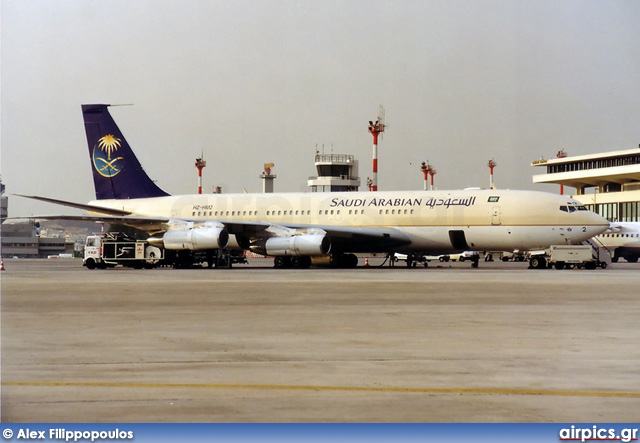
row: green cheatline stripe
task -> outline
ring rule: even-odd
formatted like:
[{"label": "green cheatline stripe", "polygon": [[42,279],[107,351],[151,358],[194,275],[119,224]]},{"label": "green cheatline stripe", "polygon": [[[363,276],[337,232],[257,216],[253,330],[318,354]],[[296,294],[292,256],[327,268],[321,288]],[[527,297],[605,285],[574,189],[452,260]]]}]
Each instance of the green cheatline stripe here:
[{"label": "green cheatline stripe", "polygon": [[195,389],[246,389],[269,390],[298,390],[331,391],[374,392],[396,392],[450,394],[482,394],[505,395],[536,395],[559,396],[606,397],[640,398],[640,392],[609,392],[587,391],[536,390],[532,389],[500,388],[413,388],[391,387],[361,387],[339,386],[289,385],[260,385],[238,384],[201,384],[179,383],[131,383],[109,382],[18,382],[4,381],[1,386],[59,387],[101,387],[124,388],[172,388]]}]

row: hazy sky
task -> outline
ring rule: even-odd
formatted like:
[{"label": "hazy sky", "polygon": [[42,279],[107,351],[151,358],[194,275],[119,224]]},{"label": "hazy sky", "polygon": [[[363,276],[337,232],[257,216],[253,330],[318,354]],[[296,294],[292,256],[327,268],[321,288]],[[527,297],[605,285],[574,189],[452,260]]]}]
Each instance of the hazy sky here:
[{"label": "hazy sky", "polygon": [[[530,162],[564,149],[571,155],[639,147],[640,129],[640,3],[636,0],[510,0],[325,0],[321,1],[109,0],[1,0],[1,174],[8,193],[32,194],[83,202],[95,198],[80,105],[84,103],[135,104],[110,110],[150,176],[170,194],[195,193],[198,186],[194,158],[204,151],[203,187],[208,193],[218,184],[227,192],[261,192],[260,174],[264,163],[275,162],[275,191],[308,191],[307,178],[315,174],[314,151],[354,154],[359,160],[362,182],[370,175],[372,137],[367,131],[367,121],[376,118],[380,103],[384,105],[388,127],[379,148],[379,190],[423,189],[419,163],[428,159],[438,171],[435,180],[439,190],[488,185],[488,159],[496,159],[495,184],[501,188],[557,191],[556,186],[532,184]],[[9,216],[78,212],[10,196]]]}]

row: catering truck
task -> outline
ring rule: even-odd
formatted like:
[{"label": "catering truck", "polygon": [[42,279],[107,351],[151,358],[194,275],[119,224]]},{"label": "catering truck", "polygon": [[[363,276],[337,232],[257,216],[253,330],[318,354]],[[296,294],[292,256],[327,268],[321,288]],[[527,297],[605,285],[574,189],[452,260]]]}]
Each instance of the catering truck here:
[{"label": "catering truck", "polygon": [[120,265],[128,267],[141,268],[152,268],[158,265],[160,261],[164,258],[162,249],[149,245],[147,241],[143,240],[137,240],[129,237],[121,233],[109,232],[102,235],[91,235],[86,238],[85,243],[83,261],[83,265],[89,269],[113,267]]}]

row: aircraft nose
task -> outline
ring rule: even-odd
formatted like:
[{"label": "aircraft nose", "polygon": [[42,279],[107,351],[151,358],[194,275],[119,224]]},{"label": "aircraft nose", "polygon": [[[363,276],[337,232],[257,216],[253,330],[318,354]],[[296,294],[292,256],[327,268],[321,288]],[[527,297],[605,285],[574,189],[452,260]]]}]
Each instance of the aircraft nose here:
[{"label": "aircraft nose", "polygon": [[587,232],[591,233],[593,237],[594,236],[602,233],[607,230],[610,226],[610,222],[605,218],[594,212],[590,211],[584,214],[585,218],[584,223],[586,226]]}]

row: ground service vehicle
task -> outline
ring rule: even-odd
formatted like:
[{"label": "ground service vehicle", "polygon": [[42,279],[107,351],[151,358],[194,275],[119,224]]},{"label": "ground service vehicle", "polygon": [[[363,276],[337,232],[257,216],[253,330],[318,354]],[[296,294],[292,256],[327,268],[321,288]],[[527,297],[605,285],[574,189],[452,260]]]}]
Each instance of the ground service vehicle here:
[{"label": "ground service vehicle", "polygon": [[151,268],[156,266],[163,258],[163,251],[159,248],[150,245],[147,241],[133,239],[121,233],[116,233],[110,232],[103,235],[91,235],[86,238],[83,259],[83,265],[89,269],[113,267],[119,265],[137,268]]},{"label": "ground service vehicle", "polygon": [[601,248],[590,244],[585,244],[581,245],[552,245],[549,249],[542,251],[536,251],[531,253],[530,262],[530,268],[541,269],[554,267],[559,270],[566,268],[575,268],[596,269],[596,267],[606,268],[611,259],[609,254]]}]

